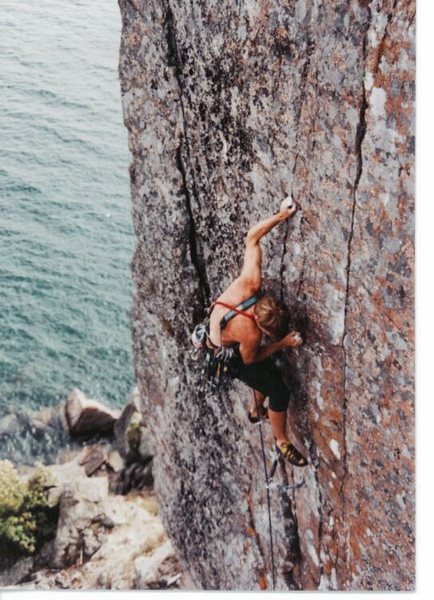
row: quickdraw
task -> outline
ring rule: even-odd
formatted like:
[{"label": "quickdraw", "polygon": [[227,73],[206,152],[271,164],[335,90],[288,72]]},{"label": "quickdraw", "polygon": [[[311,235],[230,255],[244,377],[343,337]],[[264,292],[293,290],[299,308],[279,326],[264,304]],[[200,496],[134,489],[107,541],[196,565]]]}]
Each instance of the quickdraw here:
[{"label": "quickdraw", "polygon": [[210,319],[211,313],[215,305],[222,305],[230,310],[222,317],[220,324],[220,331],[221,333],[229,321],[237,315],[240,314],[252,319],[255,318],[250,314],[244,312],[258,301],[260,295],[254,295],[235,306],[219,301],[214,302],[208,310],[206,318],[194,328],[191,338],[194,348],[192,355],[193,360],[198,360],[204,352],[205,354],[204,361],[205,365],[204,372],[212,388],[217,390],[231,375],[231,370],[237,350],[235,346],[225,346],[222,344],[215,346],[211,340],[209,334]]}]

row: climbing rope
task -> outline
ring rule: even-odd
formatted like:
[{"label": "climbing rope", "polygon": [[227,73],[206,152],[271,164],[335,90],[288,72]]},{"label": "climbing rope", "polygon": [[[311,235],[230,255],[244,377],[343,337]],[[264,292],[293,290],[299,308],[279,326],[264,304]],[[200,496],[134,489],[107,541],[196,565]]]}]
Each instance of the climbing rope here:
[{"label": "climbing rope", "polygon": [[[260,420],[259,423],[260,438],[265,478],[266,483],[267,497],[268,518],[269,522],[269,537],[270,553],[272,568],[272,577],[273,591],[275,591],[275,572],[274,549],[273,543],[272,522],[271,516],[270,495],[270,484],[267,467],[266,460],[264,440],[263,432],[262,427],[262,420]],[[253,388],[253,394],[257,412],[258,418],[260,414],[256,396],[256,392]],[[274,472],[275,471],[275,467],[273,464]]]}]

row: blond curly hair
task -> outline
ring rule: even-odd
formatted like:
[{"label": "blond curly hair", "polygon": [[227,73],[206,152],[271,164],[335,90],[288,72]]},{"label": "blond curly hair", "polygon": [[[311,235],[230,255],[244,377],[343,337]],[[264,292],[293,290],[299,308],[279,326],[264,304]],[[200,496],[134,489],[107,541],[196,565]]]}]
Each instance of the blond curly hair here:
[{"label": "blond curly hair", "polygon": [[278,340],[282,338],[288,333],[290,317],[288,308],[281,302],[270,296],[264,296],[254,305],[254,312],[258,326],[273,340]]}]

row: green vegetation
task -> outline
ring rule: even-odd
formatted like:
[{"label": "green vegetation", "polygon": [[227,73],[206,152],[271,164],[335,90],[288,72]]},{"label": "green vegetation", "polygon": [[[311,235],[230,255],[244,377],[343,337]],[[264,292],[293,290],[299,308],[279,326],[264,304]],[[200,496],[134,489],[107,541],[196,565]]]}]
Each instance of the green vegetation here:
[{"label": "green vegetation", "polygon": [[127,438],[130,449],[137,452],[140,444],[140,439],[141,435],[140,430],[140,415],[133,415],[133,416],[128,426],[127,431]]},{"label": "green vegetation", "polygon": [[0,461],[0,562],[33,554],[48,540],[54,536],[56,529],[58,517],[58,505],[51,505],[48,498],[48,490],[53,483],[49,470],[41,464],[37,465],[36,473],[26,483],[20,480],[13,464],[9,460]]}]

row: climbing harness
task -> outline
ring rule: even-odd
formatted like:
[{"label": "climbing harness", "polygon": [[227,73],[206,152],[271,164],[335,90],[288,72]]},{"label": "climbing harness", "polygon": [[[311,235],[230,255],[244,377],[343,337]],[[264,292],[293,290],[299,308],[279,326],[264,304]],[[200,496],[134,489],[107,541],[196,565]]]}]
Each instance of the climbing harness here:
[{"label": "climbing harness", "polygon": [[229,312],[225,314],[222,318],[220,322],[220,331],[223,331],[229,321],[238,314],[240,314],[253,320],[255,320],[252,314],[244,312],[245,311],[255,304],[256,304],[259,298],[256,294],[252,296],[235,307],[224,302],[220,301],[215,301],[214,306],[218,304],[225,307],[229,309]]},{"label": "climbing harness", "polygon": [[[253,315],[244,312],[258,301],[260,295],[253,295],[236,306],[220,301],[212,303],[204,320],[195,327],[191,336],[191,340],[195,349],[193,352],[192,357],[197,360],[205,353],[204,358],[204,366],[203,370],[209,382],[212,389],[217,390],[233,373],[233,365],[237,350],[237,346],[224,346],[221,342],[221,334],[230,320],[239,314],[254,320]],[[216,305],[222,305],[230,310],[220,319],[220,345],[214,344],[210,338],[209,332],[211,312]]]},{"label": "climbing harness", "polygon": [[222,318],[220,322],[220,331],[222,332],[232,318],[239,314],[254,320],[253,315],[244,312],[258,301],[260,295],[254,295],[239,304],[235,307],[222,301],[214,301],[207,310],[207,314],[204,320],[195,326],[191,336],[191,340],[197,351],[207,347],[207,341],[210,341],[209,336],[209,326],[211,314],[214,306],[219,305],[223,306],[229,309],[229,310]]}]

